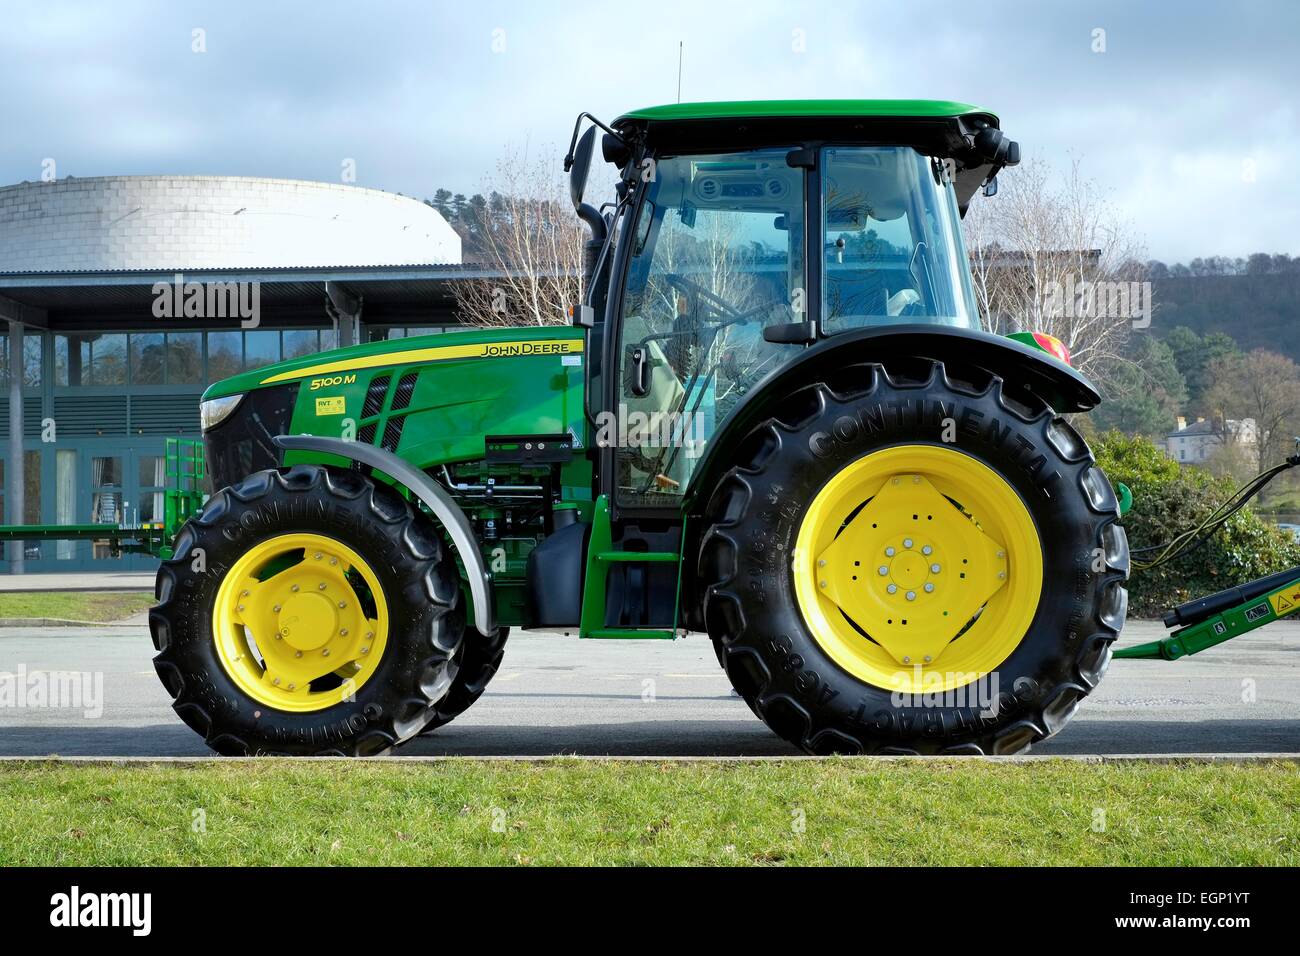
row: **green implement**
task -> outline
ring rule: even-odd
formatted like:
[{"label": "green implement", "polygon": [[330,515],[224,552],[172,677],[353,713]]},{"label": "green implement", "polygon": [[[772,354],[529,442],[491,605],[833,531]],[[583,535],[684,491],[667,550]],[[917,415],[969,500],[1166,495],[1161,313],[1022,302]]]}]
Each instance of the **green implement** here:
[{"label": "green implement", "polygon": [[0,525],[0,541],[69,540],[105,541],[114,554],[136,553],[152,555],[163,559],[172,557],[174,540],[184,523],[200,511],[206,498],[204,488],[207,477],[203,442],[196,439],[166,438],[164,452],[167,486],[164,490],[164,520],[160,522],[63,524],[59,525]]},{"label": "green implement", "polygon": [[1292,613],[1300,606],[1300,567],[1296,567],[1178,606],[1167,613],[1164,619],[1166,626],[1184,625],[1168,637],[1115,651],[1115,658],[1174,660],[1197,653],[1264,626]]}]

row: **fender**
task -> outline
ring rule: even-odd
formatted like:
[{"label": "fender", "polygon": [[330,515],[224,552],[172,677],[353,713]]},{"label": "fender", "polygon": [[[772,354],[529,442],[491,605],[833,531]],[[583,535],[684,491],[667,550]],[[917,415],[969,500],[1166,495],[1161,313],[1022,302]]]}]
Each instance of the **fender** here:
[{"label": "fender", "polygon": [[749,390],[719,425],[687,487],[686,496],[692,503],[692,512],[703,506],[714,485],[733,458],[733,448],[757,423],[767,417],[774,403],[794,388],[816,379],[823,370],[858,362],[886,362],[891,358],[911,357],[978,366],[1002,378],[1018,382],[1043,399],[1058,413],[1085,412],[1097,406],[1102,398],[1092,384],[1076,370],[1041,351],[992,333],[958,327],[927,324],[900,324],[857,329],[828,336],[764,378]]},{"label": "fender", "polygon": [[394,454],[376,446],[338,439],[303,435],[282,435],[273,437],[274,443],[282,449],[330,454],[369,466],[395,479],[429,508],[448,533],[465,568],[472,599],[476,629],[485,636],[491,636],[496,629],[492,581],[468,518],[446,491],[426,474]]}]

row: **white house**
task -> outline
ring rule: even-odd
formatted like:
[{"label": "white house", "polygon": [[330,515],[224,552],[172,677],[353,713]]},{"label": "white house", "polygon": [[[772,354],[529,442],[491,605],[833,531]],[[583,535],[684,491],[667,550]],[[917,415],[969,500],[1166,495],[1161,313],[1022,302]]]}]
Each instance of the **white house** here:
[{"label": "white house", "polygon": [[1191,464],[1202,464],[1209,460],[1218,449],[1228,444],[1253,449],[1257,441],[1256,421],[1250,417],[1240,420],[1227,419],[1220,428],[1217,423],[1201,417],[1189,424],[1184,416],[1178,416],[1176,429],[1166,435],[1166,449],[1168,454],[1180,463]]}]

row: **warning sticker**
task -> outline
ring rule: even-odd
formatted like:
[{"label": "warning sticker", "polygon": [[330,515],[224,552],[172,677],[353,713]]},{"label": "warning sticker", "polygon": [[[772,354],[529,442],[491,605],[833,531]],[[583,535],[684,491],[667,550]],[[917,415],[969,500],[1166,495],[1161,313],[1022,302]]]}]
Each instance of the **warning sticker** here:
[{"label": "warning sticker", "polygon": [[345,413],[345,396],[332,396],[330,397],[320,397],[316,398],[316,416],[335,415],[341,415]]},{"label": "warning sticker", "polygon": [[1270,596],[1269,600],[1275,614],[1281,616],[1294,612],[1300,607],[1300,586],[1292,585]]}]

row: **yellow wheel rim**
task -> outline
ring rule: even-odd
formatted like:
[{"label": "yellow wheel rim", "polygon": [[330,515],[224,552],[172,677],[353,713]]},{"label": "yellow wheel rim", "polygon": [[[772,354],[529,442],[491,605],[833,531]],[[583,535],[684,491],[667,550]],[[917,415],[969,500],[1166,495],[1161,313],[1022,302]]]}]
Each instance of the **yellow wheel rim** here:
[{"label": "yellow wheel rim", "polygon": [[213,612],[213,634],[218,658],[229,677],[255,701],[283,711],[302,712],[320,711],[350,698],[372,676],[384,653],[388,635],[388,612],[382,588],[373,570],[355,551],[326,536],[304,533],[278,536],[258,543],[240,557],[220,583]]},{"label": "yellow wheel rim", "polygon": [[867,684],[905,693],[946,691],[968,684],[995,670],[1021,642],[1036,614],[1043,582],[1042,545],[1032,518],[1018,494],[996,471],[962,452],[938,446],[903,445],[871,453],[842,468],[816,495],[799,526],[793,565],[796,601],[815,640],[838,665]]}]

